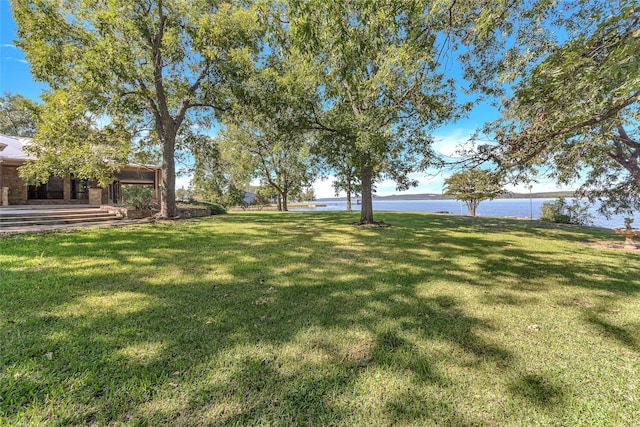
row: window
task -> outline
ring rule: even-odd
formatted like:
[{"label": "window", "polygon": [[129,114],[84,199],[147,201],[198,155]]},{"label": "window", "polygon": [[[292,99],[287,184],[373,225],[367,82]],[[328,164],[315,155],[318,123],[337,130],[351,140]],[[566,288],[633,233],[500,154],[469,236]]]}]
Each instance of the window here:
[{"label": "window", "polygon": [[29,200],[37,200],[60,199],[64,199],[64,179],[57,177],[51,177],[46,184],[34,185],[29,185],[27,191],[27,196]]},{"label": "window", "polygon": [[71,183],[71,194],[70,198],[77,200],[89,200],[89,191],[90,185],[88,180],[80,179],[75,179],[72,175],[70,185]]}]

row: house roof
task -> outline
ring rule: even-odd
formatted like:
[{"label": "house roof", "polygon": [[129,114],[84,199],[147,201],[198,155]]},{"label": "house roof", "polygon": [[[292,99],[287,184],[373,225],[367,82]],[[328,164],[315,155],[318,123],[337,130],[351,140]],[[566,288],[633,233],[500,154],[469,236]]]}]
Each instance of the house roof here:
[{"label": "house roof", "polygon": [[23,149],[24,146],[30,143],[31,139],[29,138],[23,138],[4,135],[0,134],[0,160],[34,160],[34,158],[26,153]]}]

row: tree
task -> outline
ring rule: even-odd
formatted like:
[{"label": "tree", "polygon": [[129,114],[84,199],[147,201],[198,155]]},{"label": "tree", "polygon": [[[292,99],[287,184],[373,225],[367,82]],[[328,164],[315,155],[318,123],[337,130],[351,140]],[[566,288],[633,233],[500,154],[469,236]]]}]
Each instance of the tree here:
[{"label": "tree", "polygon": [[176,197],[177,201],[191,201],[193,198],[193,192],[190,188],[184,189],[186,188],[180,188],[176,189]]},{"label": "tree", "polygon": [[299,196],[299,200],[303,202],[308,202],[315,201],[316,199],[315,191],[314,191],[313,187],[308,187],[301,192]]},{"label": "tree", "polygon": [[455,173],[444,181],[443,194],[449,195],[453,195],[456,199],[464,202],[471,216],[476,216],[476,210],[481,201],[494,199],[504,192],[499,173],[477,168],[473,168],[462,172]]},{"label": "tree", "polygon": [[20,95],[14,95],[6,93],[0,97],[0,134],[21,137],[34,137],[36,130],[38,111],[39,105],[31,100],[27,99]]},{"label": "tree", "polygon": [[60,90],[46,96],[47,102],[40,107],[37,131],[32,143],[25,146],[24,150],[38,160],[25,163],[20,169],[21,177],[28,182],[45,182],[52,176],[67,176],[71,174],[80,179],[97,180],[102,186],[112,182],[112,177],[128,159],[130,153],[132,134],[127,123],[114,116],[108,124],[96,125],[101,118],[96,114],[89,114],[84,107],[84,102],[79,96],[73,96],[65,91]]},{"label": "tree", "polygon": [[256,206],[261,209],[274,203],[277,203],[278,195],[277,191],[272,187],[267,185],[257,187],[254,192],[255,197],[251,203],[251,205]]},{"label": "tree", "polygon": [[566,41],[545,51],[544,60],[532,63],[531,68],[515,86],[513,96],[504,102],[502,118],[485,126],[484,132],[497,143],[480,146],[476,158],[496,162],[505,170],[510,170],[520,174],[548,173],[564,184],[582,182],[579,194],[589,197],[591,201],[600,200],[602,213],[619,213],[640,209],[640,9],[636,1],[606,2],[585,0],[579,1],[570,16],[560,16],[559,26],[568,36]]},{"label": "tree", "polygon": [[[322,112],[318,112],[313,123],[319,129],[340,135],[335,141],[338,145],[347,142],[355,160],[362,189],[361,225],[374,223],[372,201],[372,182],[376,175],[396,180],[398,191],[418,184],[409,174],[439,163],[431,147],[432,139],[428,132],[440,125],[452,121],[467,111],[471,104],[457,101],[457,82],[453,78],[452,63],[462,68],[465,77],[469,79],[468,90],[485,89],[483,82],[499,68],[493,59],[501,47],[500,34],[509,34],[510,26],[502,25],[506,16],[525,2],[461,1],[350,0],[338,2],[291,0],[291,31],[299,49],[308,55],[309,60],[324,77]],[[335,146],[328,145],[322,148],[327,152],[338,151]],[[452,59],[461,56],[459,63]]]},{"label": "tree", "polygon": [[227,128],[221,132],[221,145],[223,145],[223,158],[235,168],[242,169],[247,177],[260,179],[262,185],[271,187],[276,192],[278,210],[287,211],[290,196],[299,194],[303,189],[311,184],[317,175],[310,152],[309,142],[303,133],[281,133],[278,129],[270,127],[267,123],[257,124],[247,121],[242,124],[227,124]]},{"label": "tree", "polygon": [[346,212],[352,212],[352,195],[358,196],[361,187],[357,181],[357,170],[352,166],[346,163],[343,167],[335,170],[335,180],[333,184],[335,195],[337,198],[343,190],[346,194]]},{"label": "tree", "polygon": [[231,164],[224,159],[220,151],[219,143],[220,137],[213,138],[195,134],[189,142],[189,147],[194,159],[193,176],[191,183],[193,187],[193,193],[199,200],[218,203],[226,207],[231,206],[244,206],[245,190],[249,183],[249,178],[239,171]]},{"label": "tree", "polygon": [[[346,194],[346,212],[352,212],[352,195],[357,195],[361,192],[361,188],[357,164],[357,155],[354,159],[353,149],[350,145],[351,141],[346,139],[343,135],[336,133],[325,132],[315,149],[325,160],[335,178],[333,186],[337,198],[343,190]],[[326,149],[323,147],[331,147],[333,150]]]},{"label": "tree", "polygon": [[221,132],[220,145],[223,158],[237,170],[244,170],[247,177],[260,179],[263,185],[268,185],[276,191],[279,210],[287,211],[290,197],[298,195],[305,187],[309,187],[318,174],[320,163],[311,153],[315,140],[315,132],[305,126],[310,110],[318,101],[315,95],[317,83],[306,75],[302,58],[289,50],[287,38],[283,38],[279,26],[274,24],[269,39],[269,53],[244,81],[231,113],[226,116],[223,122],[224,128]]},{"label": "tree", "polygon": [[[86,145],[81,135],[75,135],[75,127],[62,121],[70,108],[92,114],[101,120],[93,123],[95,134],[100,136],[101,145],[109,145],[113,133],[117,133],[116,142],[120,147],[125,130],[133,137],[145,136],[140,130],[152,129],[149,139],[159,145],[162,155],[162,183],[161,216],[175,217],[175,158],[176,144],[185,128],[185,120],[191,117],[205,127],[210,125],[213,114],[225,110],[229,91],[243,76],[243,71],[258,52],[260,31],[255,8],[242,1],[118,0],[90,2],[74,1],[47,2],[38,0],[12,0],[12,8],[18,28],[18,45],[25,53],[35,78],[48,83],[54,94],[65,93],[71,104],[58,104],[59,118],[52,114],[43,126],[52,126],[57,121],[61,128],[56,134],[58,141],[48,140],[46,134],[34,140],[45,151],[62,144],[66,146],[57,160],[58,165],[65,162],[69,170],[74,168],[73,161],[83,160],[82,156],[74,155],[75,148]],[[47,101],[51,104],[60,98],[55,96]]]}]

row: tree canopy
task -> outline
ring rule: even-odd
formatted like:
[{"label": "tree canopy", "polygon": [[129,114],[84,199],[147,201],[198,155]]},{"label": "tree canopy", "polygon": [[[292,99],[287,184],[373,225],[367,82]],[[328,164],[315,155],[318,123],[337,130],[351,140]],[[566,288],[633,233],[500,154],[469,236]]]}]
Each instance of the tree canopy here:
[{"label": "tree canopy", "polygon": [[570,14],[558,17],[559,26],[567,35],[566,40],[548,50],[542,61],[534,63],[532,69],[516,84],[513,96],[504,101],[502,118],[486,126],[484,133],[497,142],[481,146],[477,154],[481,159],[493,161],[505,169],[527,175],[547,172],[561,183],[581,183],[581,194],[602,202],[602,212],[622,212],[640,209],[640,9],[636,1],[622,1],[606,2],[585,0],[574,3]]},{"label": "tree canopy", "polygon": [[[618,207],[640,207],[640,135],[638,113],[640,79],[639,8],[635,1],[572,0],[556,8],[553,0],[343,0],[267,0],[258,2],[238,0],[111,0],[102,2],[11,0],[18,31],[17,45],[24,50],[36,78],[49,84],[33,148],[39,160],[25,169],[26,176],[40,180],[54,172],[107,181],[115,170],[138,154],[140,148],[156,147],[162,157],[162,216],[175,216],[175,151],[192,149],[201,160],[208,152],[193,136],[221,122],[223,139],[216,140],[208,167],[219,167],[223,152],[238,154],[254,172],[261,165],[289,162],[278,170],[295,170],[293,159],[309,153],[321,158],[338,176],[338,187],[355,189],[362,194],[361,224],[374,223],[372,197],[377,179],[393,179],[401,191],[417,184],[414,173],[443,164],[432,148],[432,130],[465,115],[479,96],[501,95],[504,81],[517,81],[504,106],[505,116],[484,129],[498,143],[480,147],[475,158],[495,161],[502,167],[536,172],[541,165],[552,165],[555,176],[565,183],[582,177],[583,167],[589,169],[585,187],[593,196],[618,193]],[[550,23],[563,30],[554,44]],[[263,168],[264,181],[280,187],[267,171]],[[312,176],[299,174],[297,179],[303,186]],[[218,172],[219,188],[230,183]],[[237,149],[222,150],[222,142]]]},{"label": "tree canopy", "polygon": [[11,136],[24,137],[30,137],[34,136],[36,132],[37,120],[39,105],[33,101],[29,100],[18,94],[14,95],[6,92],[0,99],[0,134]]},{"label": "tree canopy", "polygon": [[[520,9],[524,1],[498,2],[478,0],[457,1],[351,0],[336,2],[291,0],[290,5],[290,28],[297,47],[322,74],[324,102],[314,121],[317,128],[343,136],[331,140],[338,144],[346,144],[355,161],[362,192],[361,224],[373,224],[372,183],[374,176],[388,177],[396,181],[398,190],[406,190],[417,183],[411,174],[439,162],[431,147],[430,131],[442,124],[451,122],[469,110],[470,104],[459,99],[458,92],[463,85],[470,90],[493,90],[490,79],[498,70],[496,58],[502,50],[506,33],[513,31],[506,18]],[[327,144],[322,148],[330,152],[340,151],[334,146]]]},{"label": "tree canopy", "polygon": [[235,165],[229,163],[223,156],[221,152],[220,140],[222,136],[218,135],[214,138],[206,136],[196,135],[189,144],[194,163],[191,171],[193,175],[191,185],[193,190],[191,194],[201,200],[209,202],[215,202],[227,207],[231,206],[244,205],[245,189],[249,184],[250,178],[236,171]]},{"label": "tree canopy", "polygon": [[252,72],[243,82],[229,112],[222,121],[218,141],[223,159],[240,176],[260,179],[263,186],[269,186],[275,191],[279,209],[286,211],[289,197],[300,194],[302,189],[312,184],[319,171],[320,161],[312,155],[311,151],[315,141],[316,132],[306,126],[310,112],[318,102],[316,95],[317,81],[306,74],[306,68],[300,57],[289,50],[287,38],[283,38],[279,26],[273,24],[268,39],[268,52],[261,63],[256,63]]},{"label": "tree canopy", "polygon": [[[130,142],[142,138],[159,145],[162,156],[161,216],[175,217],[175,158],[176,144],[185,128],[185,120],[190,118],[204,129],[209,126],[215,114],[225,110],[229,92],[236,82],[243,79],[244,71],[260,50],[261,29],[255,7],[246,1],[116,0],[93,2],[74,0],[51,2],[36,0],[11,0],[12,8],[18,28],[17,45],[24,51],[34,77],[49,84],[52,93],[46,99],[50,105],[50,114],[43,119],[42,128],[60,127],[54,134],[38,134],[35,141],[43,153],[60,150],[55,160],[59,168],[74,169],[80,160],[94,160],[79,153],[96,144],[84,140],[88,124],[76,134],[77,127],[65,122],[68,116],[82,110],[97,119],[90,127],[102,144],[123,147],[126,133]],[[50,156],[37,160],[43,170],[53,166]],[[58,102],[62,97],[71,101],[66,103]]]},{"label": "tree canopy", "polygon": [[464,202],[471,216],[476,216],[477,208],[482,200],[492,200],[504,193],[501,177],[499,173],[478,168],[474,168],[468,170],[456,173],[446,179],[444,183],[443,194],[449,195],[453,195],[456,199]]},{"label": "tree canopy", "polygon": [[47,102],[41,106],[35,143],[26,145],[23,149],[35,157],[37,161],[25,163],[20,169],[21,176],[29,182],[46,182],[51,175],[60,176],[72,175],[81,179],[97,179],[103,186],[112,181],[112,176],[121,166],[127,162],[131,146],[131,134],[126,124],[113,116],[109,122],[98,127],[97,123],[100,119],[94,114],[89,114],[85,108],[85,103],[77,97],[71,96],[66,91],[57,91],[47,97]]}]

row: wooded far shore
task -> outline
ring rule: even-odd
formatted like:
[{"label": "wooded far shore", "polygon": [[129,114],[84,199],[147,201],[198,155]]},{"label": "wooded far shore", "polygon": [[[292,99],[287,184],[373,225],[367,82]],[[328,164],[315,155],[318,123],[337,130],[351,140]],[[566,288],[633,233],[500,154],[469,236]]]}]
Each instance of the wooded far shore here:
[{"label": "wooded far shore", "polygon": [[[377,200],[452,200],[456,198],[453,196],[434,193],[421,193],[419,194],[397,194],[386,196],[373,196]],[[560,191],[556,192],[521,193],[506,192],[499,198],[512,199],[545,198],[574,197],[574,193],[569,191]],[[335,198],[318,198],[317,201],[342,201],[346,200],[346,197],[339,197]]]}]

